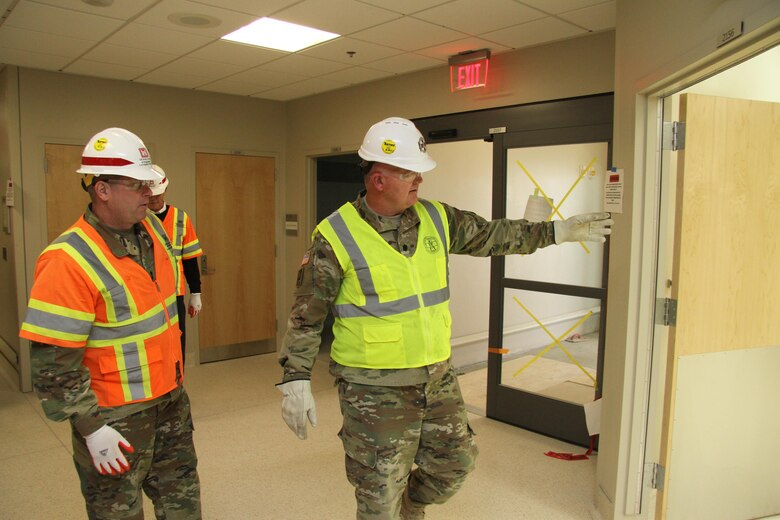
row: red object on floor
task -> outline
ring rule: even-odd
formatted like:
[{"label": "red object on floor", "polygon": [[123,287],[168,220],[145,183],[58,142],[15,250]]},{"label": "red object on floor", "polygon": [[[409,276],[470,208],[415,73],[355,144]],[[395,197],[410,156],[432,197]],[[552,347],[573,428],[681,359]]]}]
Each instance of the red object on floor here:
[{"label": "red object on floor", "polygon": [[553,458],[557,458],[563,460],[587,460],[589,459],[588,455],[591,455],[593,451],[595,443],[595,435],[590,437],[590,443],[589,448],[584,454],[562,453],[549,451],[545,453],[545,455]]}]

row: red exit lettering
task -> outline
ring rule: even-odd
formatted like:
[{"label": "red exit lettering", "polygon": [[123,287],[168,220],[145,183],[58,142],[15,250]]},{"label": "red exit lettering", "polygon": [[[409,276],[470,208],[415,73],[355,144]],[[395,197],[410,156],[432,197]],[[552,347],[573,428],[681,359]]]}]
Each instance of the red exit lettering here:
[{"label": "red exit lettering", "polygon": [[451,85],[451,91],[462,90],[478,87],[484,87],[487,82],[488,59],[476,62],[459,65],[454,65],[450,67]]}]

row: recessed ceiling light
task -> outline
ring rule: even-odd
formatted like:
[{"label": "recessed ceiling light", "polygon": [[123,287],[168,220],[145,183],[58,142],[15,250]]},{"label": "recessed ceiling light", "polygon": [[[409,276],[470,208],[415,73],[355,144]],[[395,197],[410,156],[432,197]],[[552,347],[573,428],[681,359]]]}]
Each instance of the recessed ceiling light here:
[{"label": "recessed ceiling light", "polygon": [[212,16],[192,13],[173,13],[168,16],[167,19],[174,24],[191,28],[208,28],[215,27],[221,24],[222,21]]},{"label": "recessed ceiling light", "polygon": [[309,47],[313,45],[339,37],[340,35],[266,17],[260,19],[221,38],[225,40],[278,50],[293,52]]}]

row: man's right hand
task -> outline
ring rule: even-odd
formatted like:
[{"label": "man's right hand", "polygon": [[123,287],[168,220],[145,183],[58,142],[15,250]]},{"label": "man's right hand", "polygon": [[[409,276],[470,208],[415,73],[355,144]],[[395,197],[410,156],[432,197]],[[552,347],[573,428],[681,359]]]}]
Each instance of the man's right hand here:
[{"label": "man's right hand", "polygon": [[101,428],[89,435],[85,436],[86,445],[92,457],[93,463],[100,474],[107,475],[121,474],[128,470],[130,466],[122,450],[132,454],[135,450],[128,441],[118,432],[113,428],[105,424]]},{"label": "man's right hand", "polygon": [[277,387],[284,396],[282,403],[282,416],[289,427],[300,439],[307,439],[307,430],[306,421],[307,417],[313,427],[317,426],[316,408],[311,389],[311,384],[310,380],[295,380],[289,382],[277,385]]}]

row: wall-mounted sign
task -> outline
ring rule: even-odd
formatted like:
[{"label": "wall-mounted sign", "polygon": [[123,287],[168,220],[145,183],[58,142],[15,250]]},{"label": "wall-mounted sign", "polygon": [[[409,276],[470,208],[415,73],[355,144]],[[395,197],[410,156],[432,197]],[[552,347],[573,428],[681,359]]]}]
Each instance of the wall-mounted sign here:
[{"label": "wall-mounted sign", "polygon": [[467,51],[449,58],[450,72],[450,84],[452,92],[486,86],[487,83],[490,52],[489,48],[476,51]]}]

